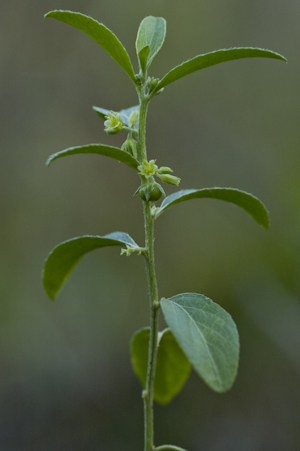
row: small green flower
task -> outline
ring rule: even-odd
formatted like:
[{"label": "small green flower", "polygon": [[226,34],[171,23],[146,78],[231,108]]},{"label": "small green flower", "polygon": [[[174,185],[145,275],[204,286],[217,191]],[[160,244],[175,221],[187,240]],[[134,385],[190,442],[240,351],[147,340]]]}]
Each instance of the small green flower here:
[{"label": "small green flower", "polygon": [[137,168],[139,172],[139,174],[147,178],[148,178],[155,175],[158,169],[158,166],[155,164],[156,160],[150,160],[149,162],[145,160],[144,160],[142,165],[139,165]]},{"label": "small green flower", "polygon": [[178,186],[181,180],[180,178],[169,174],[161,174],[157,173],[156,175],[164,182],[170,184]]},{"label": "small green flower", "polygon": [[131,113],[128,120],[128,124],[130,128],[133,128],[136,123],[139,116],[139,110],[137,109]]},{"label": "small green flower", "polygon": [[109,134],[116,134],[120,131],[123,130],[124,124],[121,117],[118,113],[111,111],[106,117],[106,121],[104,122],[105,128],[105,132]]}]

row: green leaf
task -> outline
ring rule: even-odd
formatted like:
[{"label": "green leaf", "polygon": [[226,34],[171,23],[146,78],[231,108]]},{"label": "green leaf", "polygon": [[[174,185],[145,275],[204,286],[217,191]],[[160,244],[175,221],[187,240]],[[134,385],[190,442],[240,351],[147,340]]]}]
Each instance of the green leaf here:
[{"label": "green leaf", "polygon": [[97,144],[91,144],[83,146],[72,147],[56,153],[50,156],[45,164],[48,166],[55,160],[59,158],[71,155],[82,154],[96,154],[109,157],[117,160],[131,167],[136,170],[139,164],[138,160],[136,159],[127,152],[115,147],[105,145]]},{"label": "green leaf", "polygon": [[43,282],[45,290],[50,299],[54,300],[61,286],[65,283],[73,269],[78,263],[84,254],[91,251],[102,247],[111,246],[122,246],[127,244],[133,247],[138,247],[134,241],[127,233],[119,232],[114,232],[102,237],[98,236],[84,236],[71,239],[62,243],[55,247],[48,257],[45,263],[43,275]]},{"label": "green leaf", "polygon": [[220,63],[237,59],[247,58],[262,57],[272,58],[287,61],[282,55],[268,50],[257,48],[233,48],[229,49],[224,49],[197,56],[177,66],[167,73],[157,85],[156,90],[157,91],[171,83],[185,76],[194,72]]},{"label": "green leaf", "polygon": [[[140,106],[138,105],[126,109],[122,109],[122,110],[115,112],[117,113],[121,116],[122,120],[125,125],[129,126],[129,124],[128,120],[132,112],[133,112],[138,109],[139,112]],[[106,109],[94,106],[93,107],[94,111],[105,121],[106,117],[111,111]],[[135,125],[135,128],[138,128],[138,119]]]},{"label": "green leaf", "polygon": [[[162,404],[167,404],[180,391],[188,376],[191,368],[191,365],[178,345],[170,330],[167,329],[159,334],[159,344],[157,358],[156,372],[154,390],[154,397],[156,401]],[[132,364],[135,372],[142,383],[145,387],[147,374],[147,366],[150,329],[144,328],[135,333],[131,341],[131,350]]]},{"label": "green leaf", "polygon": [[168,299],[162,298],[161,305],[166,321],[179,345],[196,371],[211,389],[217,392],[224,392],[230,389],[233,383],[237,373],[239,354],[239,339],[236,326],[230,315],[222,308],[211,300],[203,295],[195,293],[183,293]]},{"label": "green leaf", "polygon": [[150,51],[147,60],[147,68],[149,67],[153,59],[158,52],[162,46],[165,39],[166,31],[166,22],[164,18],[158,17],[148,16],[141,21],[138,32],[136,42],[136,50],[138,58],[140,58],[140,53],[146,46],[150,46]]},{"label": "green leaf", "polygon": [[174,205],[187,200],[201,198],[213,198],[233,203],[246,211],[261,225],[267,230],[269,226],[269,220],[268,213],[263,203],[256,197],[246,192],[237,189],[229,188],[223,188],[215,187],[211,188],[183,190],[176,192],[165,198],[156,213],[156,218],[168,208]]},{"label": "green leaf", "polygon": [[52,17],[71,25],[87,34],[108,52],[114,60],[118,63],[135,83],[135,74],[128,54],[125,48],[112,31],[102,24],[88,16],[75,12],[58,10],[54,10],[46,14],[45,17]]},{"label": "green leaf", "polygon": [[142,69],[143,73],[145,73],[147,66],[147,61],[150,51],[150,46],[148,45],[144,47],[139,51],[138,57],[141,69]]}]

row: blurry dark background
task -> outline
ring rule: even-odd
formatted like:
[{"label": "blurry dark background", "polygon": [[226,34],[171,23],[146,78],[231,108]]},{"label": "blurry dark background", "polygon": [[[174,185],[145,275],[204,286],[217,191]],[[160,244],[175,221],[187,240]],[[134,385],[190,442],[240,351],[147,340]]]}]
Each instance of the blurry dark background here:
[{"label": "blurry dark background", "polygon": [[[168,297],[187,290],[206,294],[229,311],[238,325],[241,343],[240,370],[232,391],[221,396],[212,392],[192,373],[182,392],[166,407],[155,406],[156,444],[173,443],[194,451],[295,451],[300,449],[300,186],[299,118],[300,78],[299,39],[300,2],[296,0],[202,0],[101,1],[97,0],[0,0],[0,135],[1,139],[0,246],[0,451],[141,451],[143,444],[143,415],[140,385],[131,369],[128,343],[135,330],[149,324],[147,290],[142,257],[120,258],[118,248],[98,250],[84,258],[54,303],[45,296],[40,277],[45,257],[57,243],[82,234],[105,234],[119,229],[128,233],[139,243],[143,244],[143,225],[140,199],[132,196],[140,181],[131,169],[108,158],[96,156],[76,156],[60,160],[47,169],[44,163],[49,155],[67,147],[96,142],[120,146],[126,135],[106,136],[102,122],[90,108],[94,105],[116,110],[137,104],[135,89],[125,73],[106,52],[82,32],[53,19],[44,20],[42,15],[52,9],[70,9],[90,15],[112,29],[127,48],[137,70],[134,43],[140,20],[147,15],[162,15],[168,22],[167,40],[151,66],[150,76],[161,77],[174,66],[200,53],[236,46],[257,46],[283,53],[290,63],[261,58],[230,62],[195,73],[167,87],[150,105],[147,138],[149,158],[158,158],[158,165],[170,165],[182,180],[181,189],[228,185],[248,191],[262,199],[270,211],[271,229],[267,232],[236,206],[212,200],[194,200],[167,211],[156,223],[157,266],[160,295]],[[169,195],[174,188],[166,186]]]}]

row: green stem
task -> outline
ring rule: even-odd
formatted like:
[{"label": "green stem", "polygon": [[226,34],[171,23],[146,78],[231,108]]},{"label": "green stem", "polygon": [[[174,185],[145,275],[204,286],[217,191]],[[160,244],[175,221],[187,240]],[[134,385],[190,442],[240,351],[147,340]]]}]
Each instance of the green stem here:
[{"label": "green stem", "polygon": [[150,326],[149,349],[148,356],[147,377],[145,389],[143,393],[144,405],[144,424],[145,428],[144,447],[144,451],[153,451],[154,447],[153,414],[154,386],[158,344],[158,313],[160,305],[158,299],[158,293],[155,269],[154,256],[154,221],[151,214],[151,208],[149,202],[143,202],[144,207],[145,229],[146,240],[145,247],[147,251],[146,256],[146,269],[149,289],[150,307]]},{"label": "green stem", "polygon": [[[154,385],[156,366],[158,343],[158,313],[160,305],[158,299],[158,293],[155,269],[154,256],[154,220],[152,216],[150,202],[143,201],[145,231],[145,254],[146,270],[149,290],[150,308],[150,329],[149,346],[147,370],[147,376],[145,388],[143,392],[144,408],[144,451],[154,451],[154,446],[153,406],[154,394]],[[148,102],[146,95],[146,86],[147,74],[145,74],[142,85],[138,90],[140,102],[139,124],[138,145],[138,156],[141,161],[147,159],[146,144],[146,121]],[[141,176],[142,182],[146,181]]]},{"label": "green stem", "polygon": [[141,162],[145,159],[147,159],[146,144],[146,120],[148,104],[148,100],[146,97],[146,88],[145,81],[143,85],[138,91],[138,93],[140,101],[139,124],[138,139],[138,155],[139,159]]}]

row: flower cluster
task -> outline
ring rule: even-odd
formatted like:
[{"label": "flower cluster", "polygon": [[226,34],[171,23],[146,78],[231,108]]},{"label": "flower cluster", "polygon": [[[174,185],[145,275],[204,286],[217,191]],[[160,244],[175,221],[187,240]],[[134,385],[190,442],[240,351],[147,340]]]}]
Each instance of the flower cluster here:
[{"label": "flower cluster", "polygon": [[163,182],[174,185],[178,186],[181,180],[180,178],[172,175],[170,174],[174,171],[171,168],[167,167],[163,167],[157,168],[159,167],[155,164],[157,160],[149,160],[151,161],[144,160],[142,165],[139,165],[138,168],[139,174],[147,178],[148,179],[151,177],[156,176],[160,178]]},{"label": "flower cluster", "polygon": [[106,133],[111,134],[116,134],[120,131],[124,129],[124,124],[122,118],[118,113],[112,111],[106,116],[106,120],[104,123],[105,129],[104,129]]}]

